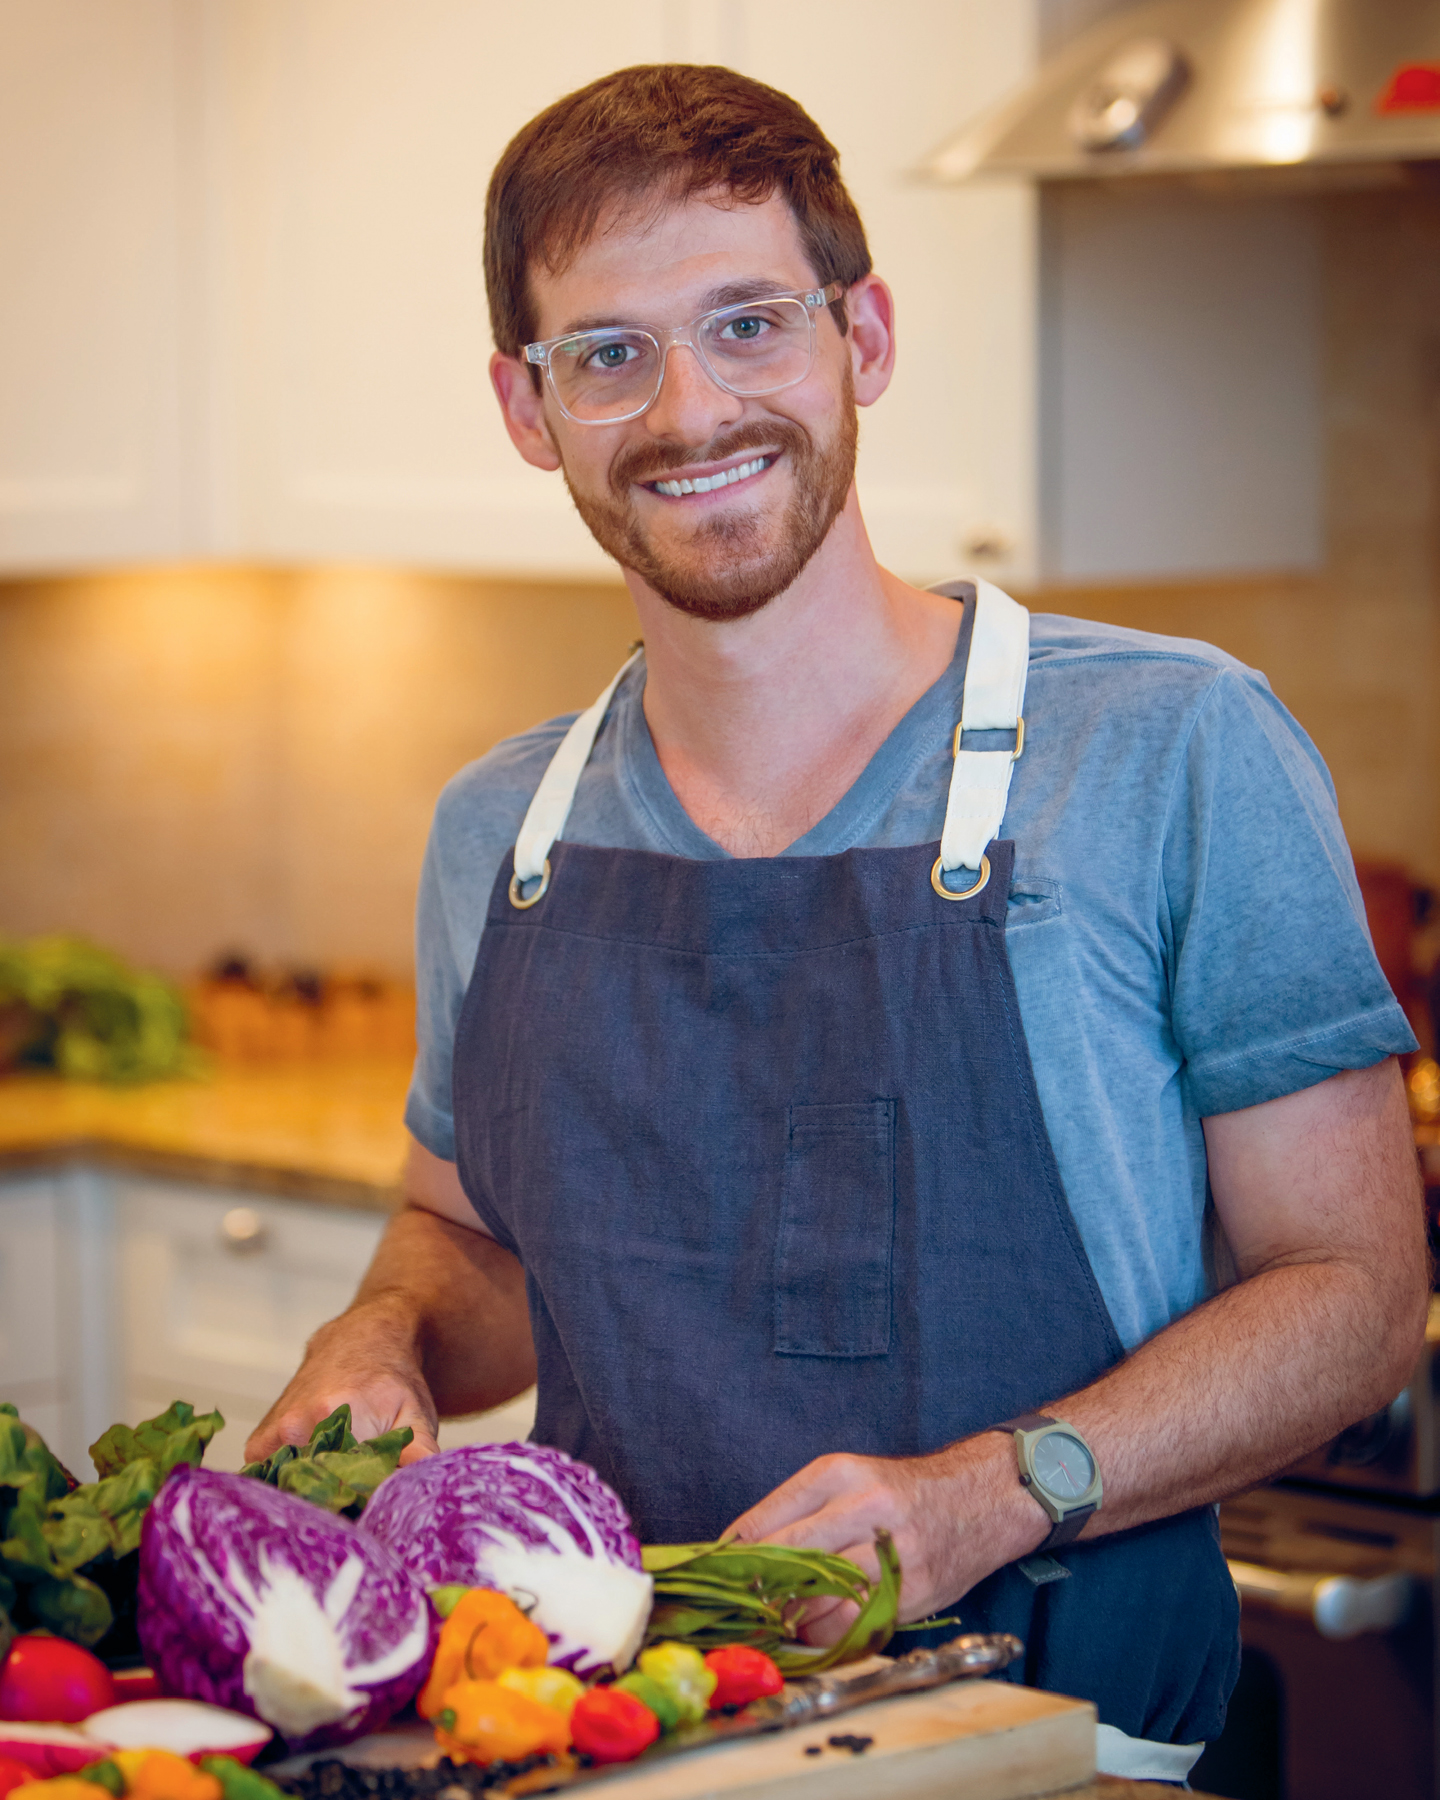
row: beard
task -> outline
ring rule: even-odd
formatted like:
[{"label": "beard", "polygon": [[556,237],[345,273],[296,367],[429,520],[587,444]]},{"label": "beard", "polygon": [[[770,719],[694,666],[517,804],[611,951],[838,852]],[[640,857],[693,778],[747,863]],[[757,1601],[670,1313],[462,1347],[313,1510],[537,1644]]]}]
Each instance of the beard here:
[{"label": "beard", "polygon": [[[830,442],[818,445],[796,422],[782,419],[746,421],[700,449],[640,443],[620,454],[611,468],[607,495],[582,494],[564,470],[567,487],[580,515],[602,548],[623,566],[637,573],[671,606],[691,616],[716,623],[742,618],[760,610],[792,584],[817,552],[845,504],[854,476],[859,435],[851,372],[847,362],[837,428]],[[779,520],[772,519],[764,510],[701,520],[683,546],[667,553],[656,546],[642,524],[630,492],[634,483],[662,479],[672,470],[702,462],[723,461],[746,450],[780,451],[791,461],[794,491]]]}]

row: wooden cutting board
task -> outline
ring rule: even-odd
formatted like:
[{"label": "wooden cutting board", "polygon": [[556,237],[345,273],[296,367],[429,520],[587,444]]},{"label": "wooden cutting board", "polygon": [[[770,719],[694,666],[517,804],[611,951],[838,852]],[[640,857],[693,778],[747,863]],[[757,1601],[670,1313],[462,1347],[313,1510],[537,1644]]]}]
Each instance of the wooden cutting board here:
[{"label": "wooden cutting board", "polygon": [[[702,1749],[567,1791],[580,1800],[800,1800],[956,1800],[1024,1800],[1086,1785],[1095,1774],[1095,1710],[1092,1705],[1001,1681],[971,1680],[875,1703],[823,1723]],[[377,1735],[332,1754],[371,1768],[433,1760],[433,1737],[418,1729]],[[831,1736],[873,1739],[863,1753],[829,1745]]]}]

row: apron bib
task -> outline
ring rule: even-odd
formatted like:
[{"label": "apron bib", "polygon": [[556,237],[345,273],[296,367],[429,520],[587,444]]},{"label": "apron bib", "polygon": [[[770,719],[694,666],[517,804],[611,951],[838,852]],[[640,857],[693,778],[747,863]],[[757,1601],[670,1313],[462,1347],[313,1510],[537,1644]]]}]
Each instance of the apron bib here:
[{"label": "apron bib", "polygon": [[[919,1455],[1056,1399],[1098,1377],[1124,1354],[1070,1211],[1040,1108],[1004,939],[1014,844],[996,839],[1019,746],[1029,615],[998,591],[979,584],[945,833],[939,845],[853,850],[835,856],[709,861],[556,842],[615,684],[570,728],[496,882],[456,1034],[454,1096],[459,1176],[484,1225],[523,1262],[540,1377],[535,1438],[589,1462],[621,1494],[643,1542],[706,1541],[812,1458],[831,1452]],[[1037,1587],[1014,1567],[1000,1570],[957,1603],[966,1629],[1015,1631],[1028,1645],[1020,1680],[1095,1700],[1103,1721],[1130,1735],[1184,1743],[1217,1735],[1237,1662],[1236,1603],[1210,1508],[1065,1550],[1070,1577]],[[967,752],[964,730],[1015,730],[1017,751]]]}]

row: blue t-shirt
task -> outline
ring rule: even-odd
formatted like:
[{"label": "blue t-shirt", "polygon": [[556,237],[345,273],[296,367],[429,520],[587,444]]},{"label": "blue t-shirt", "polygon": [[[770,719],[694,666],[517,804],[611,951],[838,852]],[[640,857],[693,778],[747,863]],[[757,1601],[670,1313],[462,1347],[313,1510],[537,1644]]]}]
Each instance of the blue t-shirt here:
[{"label": "blue t-shirt", "polygon": [[[1121,1339],[1131,1347],[1192,1307],[1211,1290],[1203,1117],[1249,1107],[1414,1047],[1411,1031],[1375,960],[1329,777],[1313,745],[1258,674],[1211,646],[1039,613],[1032,616],[1024,753],[1016,764],[1002,834],[1017,844],[1005,935],[1043,1111],[1078,1227]],[[497,872],[569,717],[505,741],[454,777],[441,796],[422,874],[418,920],[419,1051],[405,1121],[425,1148],[452,1161],[451,1045]],[[783,854],[809,856],[937,841],[942,830],[963,681],[963,638],[955,663],[910,709],[839,804]],[[564,836],[571,841],[705,859],[727,856],[685,813],[662,771],[643,713],[644,660],[621,683],[581,780]],[[999,747],[1010,739],[980,733],[966,747]]]}]

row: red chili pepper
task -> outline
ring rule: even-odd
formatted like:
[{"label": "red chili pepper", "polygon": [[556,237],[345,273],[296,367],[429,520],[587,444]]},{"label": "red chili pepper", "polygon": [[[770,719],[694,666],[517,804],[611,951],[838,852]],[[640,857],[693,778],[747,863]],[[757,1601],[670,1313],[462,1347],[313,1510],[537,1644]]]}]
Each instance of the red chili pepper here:
[{"label": "red chili pepper", "polygon": [[7,1795],[16,1787],[43,1779],[34,1769],[10,1757],[0,1755],[0,1796]]},{"label": "red chili pepper", "polygon": [[632,1760],[658,1737],[660,1728],[657,1717],[631,1693],[612,1686],[603,1686],[589,1689],[576,1703],[569,1722],[575,1750],[588,1754],[596,1763],[612,1763]]},{"label": "red chili pepper", "polygon": [[778,1693],[783,1686],[783,1678],[776,1664],[764,1653],[749,1646],[731,1645],[709,1652],[704,1659],[706,1666],[717,1676],[717,1684],[709,1700],[710,1710],[744,1705],[762,1697]]}]

